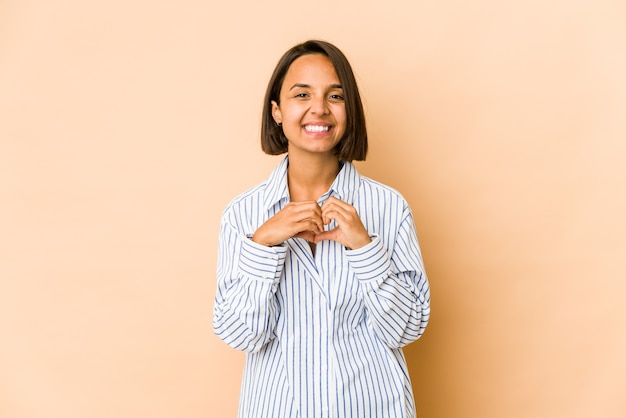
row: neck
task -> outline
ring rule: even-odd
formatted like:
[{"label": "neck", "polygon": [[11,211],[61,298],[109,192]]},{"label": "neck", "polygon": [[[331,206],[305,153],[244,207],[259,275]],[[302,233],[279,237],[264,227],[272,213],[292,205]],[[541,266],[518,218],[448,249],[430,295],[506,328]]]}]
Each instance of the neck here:
[{"label": "neck", "polygon": [[290,195],[292,201],[315,201],[330,188],[339,171],[339,160],[334,156],[316,156],[312,158],[299,158],[299,155],[289,155],[288,180],[288,184]]}]

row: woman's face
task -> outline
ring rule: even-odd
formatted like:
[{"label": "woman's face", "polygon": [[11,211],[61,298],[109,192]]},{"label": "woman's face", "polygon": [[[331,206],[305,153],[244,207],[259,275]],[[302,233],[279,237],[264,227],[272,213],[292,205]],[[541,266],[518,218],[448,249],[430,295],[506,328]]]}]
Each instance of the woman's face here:
[{"label": "woman's face", "polygon": [[288,141],[288,152],[292,154],[297,152],[333,154],[333,150],[342,138],[346,129],[346,116],[343,90],[333,64],[326,56],[319,54],[308,54],[300,57],[293,62],[287,72],[280,91],[280,106],[272,100],[272,114],[276,122],[282,124],[283,131]]}]

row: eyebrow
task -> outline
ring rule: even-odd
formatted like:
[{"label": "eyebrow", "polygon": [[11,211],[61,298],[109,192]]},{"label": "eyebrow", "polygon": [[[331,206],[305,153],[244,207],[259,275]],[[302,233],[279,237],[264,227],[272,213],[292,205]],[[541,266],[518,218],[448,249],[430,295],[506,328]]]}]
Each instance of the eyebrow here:
[{"label": "eyebrow", "polygon": [[[311,86],[307,84],[299,83],[297,83],[293,85],[289,90],[291,90],[295,88],[311,88]],[[333,84],[329,86],[332,89],[343,89],[343,87],[339,84]]]}]

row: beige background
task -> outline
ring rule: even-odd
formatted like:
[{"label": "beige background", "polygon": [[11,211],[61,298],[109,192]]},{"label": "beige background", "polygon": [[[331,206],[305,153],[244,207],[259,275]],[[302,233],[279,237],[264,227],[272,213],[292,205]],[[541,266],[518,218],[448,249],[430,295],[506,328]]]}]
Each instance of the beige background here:
[{"label": "beige background", "polygon": [[353,64],[366,102],[372,152],[360,172],[401,190],[413,208],[432,288],[432,321],[423,339],[407,348],[420,418],[622,417],[626,415],[626,311],[622,304],[626,291],[626,191],[626,4],[622,1],[407,1],[237,2],[118,0],[1,0],[0,7],[0,415],[4,418],[234,417],[244,357],[214,337],[211,322],[219,215],[230,198],[265,178],[279,159],[262,155],[258,142],[261,101],[268,78],[280,55],[293,44],[312,37],[330,40],[344,50]]}]

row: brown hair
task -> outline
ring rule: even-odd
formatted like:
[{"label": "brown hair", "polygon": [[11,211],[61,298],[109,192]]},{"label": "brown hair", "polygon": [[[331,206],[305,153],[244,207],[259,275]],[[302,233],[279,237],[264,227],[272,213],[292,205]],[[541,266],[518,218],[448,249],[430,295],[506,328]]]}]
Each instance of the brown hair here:
[{"label": "brown hair", "polygon": [[276,124],[272,116],[272,100],[280,105],[280,91],[287,72],[292,63],[299,57],[310,54],[321,54],[329,58],[333,65],[343,89],[346,114],[346,130],[343,137],[337,145],[335,149],[336,154],[340,160],[350,161],[354,160],[361,161],[365,160],[368,146],[364,111],[355,78],[351,67],[345,55],[335,46],[327,42],[318,40],[310,40],[293,47],[284,54],[276,66],[268,84],[265,96],[262,114],[261,139],[262,150],[266,153],[272,155],[278,155],[288,151],[288,143],[281,127]]}]

